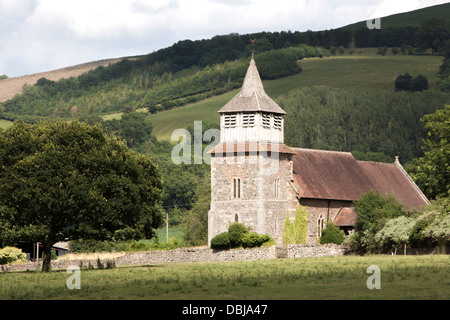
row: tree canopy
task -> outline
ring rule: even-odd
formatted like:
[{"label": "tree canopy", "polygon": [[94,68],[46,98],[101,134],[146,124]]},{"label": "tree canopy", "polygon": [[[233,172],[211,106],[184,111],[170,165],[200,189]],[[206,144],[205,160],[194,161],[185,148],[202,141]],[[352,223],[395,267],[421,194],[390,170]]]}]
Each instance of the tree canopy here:
[{"label": "tree canopy", "polygon": [[447,41],[450,37],[450,26],[447,21],[443,18],[433,18],[427,20],[423,22],[421,30],[418,33],[419,46],[423,49],[431,48],[434,53],[440,51],[444,45],[445,41]]},{"label": "tree canopy", "polygon": [[449,192],[450,188],[450,105],[446,105],[443,109],[439,109],[434,113],[426,115],[421,119],[425,124],[425,131],[426,135],[423,143],[424,156],[418,159],[414,159],[413,164],[408,170],[412,177],[424,193],[431,199],[450,196]]},{"label": "tree canopy", "polygon": [[357,151],[374,154],[387,155],[393,162],[394,156],[399,156],[403,163],[423,155],[420,147],[422,142],[423,128],[420,118],[427,114],[434,112],[448,100],[447,94],[437,91],[431,92],[427,90],[420,92],[386,92],[380,93],[367,90],[357,90],[340,89],[324,86],[315,86],[295,89],[285,95],[277,97],[276,101],[287,113],[285,120],[285,140],[287,145],[308,148],[342,151]]},{"label": "tree canopy", "polygon": [[161,178],[151,158],[132,152],[120,139],[106,135],[100,125],[92,127],[84,123],[74,121],[70,123],[62,122],[46,122],[35,125],[19,123],[0,133],[0,242],[4,244],[31,241],[41,242],[44,247],[44,256],[43,271],[49,271],[51,247],[54,243],[68,239],[111,239],[117,231],[132,228],[141,236],[150,237],[162,218],[159,207],[162,191]]},{"label": "tree canopy", "polygon": [[376,248],[376,244],[375,237],[378,231],[382,229],[384,225],[389,219],[393,219],[405,215],[405,211],[403,211],[401,203],[392,194],[385,196],[382,195],[378,192],[372,190],[362,195],[354,204],[357,214],[357,220],[355,224],[355,233],[353,237],[356,241],[357,245],[356,251],[366,252]]}]

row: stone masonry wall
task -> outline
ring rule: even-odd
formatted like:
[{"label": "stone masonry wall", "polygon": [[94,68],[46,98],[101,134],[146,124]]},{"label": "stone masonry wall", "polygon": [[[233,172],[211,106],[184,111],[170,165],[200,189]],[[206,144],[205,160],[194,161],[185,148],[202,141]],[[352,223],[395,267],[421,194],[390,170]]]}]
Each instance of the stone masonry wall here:
[{"label": "stone masonry wall", "polygon": [[[288,210],[294,212],[299,203],[288,181],[293,181],[293,173],[291,155],[274,153],[269,155],[262,153],[256,154],[247,153],[224,157],[211,157],[211,205],[208,217],[208,245],[211,239],[218,234],[227,231],[230,224],[236,221],[242,223],[253,231],[262,234],[267,234],[272,237],[277,245],[281,245],[284,224]],[[240,197],[234,198],[234,179],[240,179]]]},{"label": "stone masonry wall", "polygon": [[[315,257],[343,255],[344,251],[343,247],[336,245],[291,245],[285,248],[277,248],[276,246],[247,249],[236,249],[219,251],[211,249],[207,247],[185,248],[163,251],[149,251],[130,253],[118,258],[113,259],[116,266],[139,265],[154,265],[170,263],[220,262],[231,261],[246,261],[263,260],[281,258],[294,258]],[[92,266],[97,267],[97,260],[81,260],[63,261],[52,261],[52,269],[65,269],[72,265],[79,266],[81,262],[85,268],[90,262]],[[0,272],[5,271],[41,270],[41,263],[26,262],[26,263],[9,265],[0,267]],[[106,265],[106,260],[101,262]]]}]

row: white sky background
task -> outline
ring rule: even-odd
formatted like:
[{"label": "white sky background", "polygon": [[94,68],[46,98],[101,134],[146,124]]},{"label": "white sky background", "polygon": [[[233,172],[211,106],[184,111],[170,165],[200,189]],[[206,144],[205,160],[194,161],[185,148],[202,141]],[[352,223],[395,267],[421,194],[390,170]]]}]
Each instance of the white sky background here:
[{"label": "white sky background", "polygon": [[0,0],[0,75],[5,74],[12,77],[46,71],[87,62],[103,59],[145,54],[167,47],[180,40],[189,39],[193,40],[204,39],[233,32],[241,34],[265,31],[297,31],[334,29],[355,22],[413,10],[447,2],[438,0],[242,0]]}]

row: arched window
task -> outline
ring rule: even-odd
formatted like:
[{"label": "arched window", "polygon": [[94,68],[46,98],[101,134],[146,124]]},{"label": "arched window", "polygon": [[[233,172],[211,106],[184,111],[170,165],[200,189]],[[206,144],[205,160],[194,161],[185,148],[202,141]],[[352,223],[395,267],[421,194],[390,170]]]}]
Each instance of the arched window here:
[{"label": "arched window", "polygon": [[321,214],[320,216],[317,223],[317,234],[319,238],[322,236],[323,226],[323,218]]},{"label": "arched window", "polygon": [[239,219],[238,214],[235,214],[235,222],[239,222]]}]

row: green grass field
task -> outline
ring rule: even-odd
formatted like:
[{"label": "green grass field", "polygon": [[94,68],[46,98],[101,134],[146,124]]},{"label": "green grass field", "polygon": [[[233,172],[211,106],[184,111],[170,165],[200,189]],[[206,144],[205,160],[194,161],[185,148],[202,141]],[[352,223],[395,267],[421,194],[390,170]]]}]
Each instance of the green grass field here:
[{"label": "green grass field", "polygon": [[[68,290],[66,284],[69,274],[62,270],[49,273],[33,272],[0,273],[0,299],[183,299],[204,299],[208,300],[221,299],[271,299],[275,300],[306,299],[437,299],[449,300],[450,296],[449,255],[409,256],[376,256],[350,256],[315,258],[266,260],[261,261],[209,263],[171,264],[154,266],[122,267],[111,269],[81,270],[81,289]],[[366,283],[371,274],[366,274],[367,268],[372,265],[379,266],[381,288],[369,290]]]},{"label": "green grass field", "polygon": [[163,140],[170,141],[172,133],[175,129],[182,128],[186,128],[190,125],[194,125],[194,121],[200,120],[202,121],[207,120],[211,120],[219,122],[220,115],[217,111],[230,100],[240,91],[234,90],[225,94],[213,97],[196,103],[150,115],[150,119],[153,125],[153,134],[155,134],[159,140]]},{"label": "green grass field", "polygon": [[[346,89],[354,89],[384,91],[394,91],[394,81],[399,74],[409,73],[414,76],[421,74],[428,78],[430,86],[434,86],[438,78],[438,72],[443,58],[439,56],[423,55],[405,55],[401,54],[395,55],[389,54],[385,56],[376,55],[377,48],[356,48],[351,56],[346,49],[346,55],[323,58],[314,58],[304,59],[299,62],[303,70],[300,74],[274,80],[267,80],[263,82],[267,94],[275,100],[279,96],[285,94],[296,88],[320,85]],[[235,90],[223,95],[213,97],[200,102],[158,113],[150,116],[154,128],[153,133],[161,140],[170,140],[172,132],[179,128],[185,128],[189,125],[193,125],[194,121],[207,120],[219,121],[219,115],[217,111],[233,97],[240,90]]]},{"label": "green grass field", "polygon": [[10,127],[13,123],[9,121],[1,119],[0,120],[0,129],[5,129],[5,130]]}]

